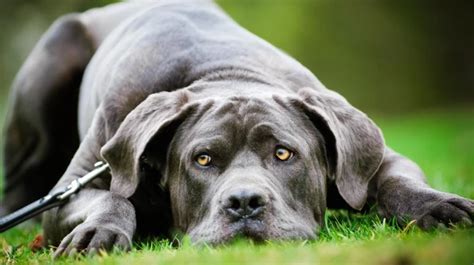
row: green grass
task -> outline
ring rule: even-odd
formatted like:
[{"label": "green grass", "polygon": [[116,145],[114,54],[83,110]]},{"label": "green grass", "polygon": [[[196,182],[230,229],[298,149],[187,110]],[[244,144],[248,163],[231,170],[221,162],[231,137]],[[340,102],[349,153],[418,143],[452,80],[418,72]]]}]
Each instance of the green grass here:
[{"label": "green grass", "polygon": [[[121,253],[105,254],[101,256],[64,258],[54,261],[58,264],[127,264],[313,264],[321,263],[332,264],[474,264],[474,229],[452,228],[427,232],[422,232],[414,226],[399,227],[391,220],[380,219],[374,212],[367,215],[353,214],[343,211],[328,211],[325,220],[325,226],[318,241],[294,242],[271,242],[261,245],[242,240],[230,245],[216,248],[194,247],[185,238],[178,249],[166,241],[153,241],[145,243],[136,243],[130,253]],[[474,110],[451,112],[426,112],[397,117],[374,116],[374,119],[383,130],[388,145],[416,161],[426,172],[429,183],[435,188],[468,197],[474,199]],[[29,264],[52,263],[51,248],[33,253],[27,246],[40,231],[39,225],[17,228],[0,235],[0,264]]]}]

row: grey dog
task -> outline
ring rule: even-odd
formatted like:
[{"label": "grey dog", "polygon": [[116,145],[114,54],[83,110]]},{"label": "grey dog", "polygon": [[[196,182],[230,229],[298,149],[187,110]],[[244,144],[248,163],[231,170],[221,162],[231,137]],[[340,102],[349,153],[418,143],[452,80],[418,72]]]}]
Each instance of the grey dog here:
[{"label": "grey dog", "polygon": [[442,224],[473,223],[474,201],[430,188],[418,166],[385,145],[381,131],[367,116],[352,106],[340,95],[327,89],[309,70],[281,51],[239,26],[211,1],[143,1],[125,2],[62,17],[55,22],[38,43],[19,72],[13,86],[13,94],[7,122],[5,157],[6,193],[3,207],[11,211],[51,190],[63,187],[93,169],[95,161],[105,160],[112,169],[82,190],[65,205],[47,212],[43,217],[44,236],[47,244],[57,246],[57,256],[77,251],[89,252],[117,247],[129,250],[133,238],[139,236],[168,236],[176,230],[186,234],[197,244],[221,244],[240,236],[258,241],[312,239],[317,237],[327,207],[359,210],[374,204],[382,217],[397,218],[400,223],[415,219],[419,226],[427,229]]}]

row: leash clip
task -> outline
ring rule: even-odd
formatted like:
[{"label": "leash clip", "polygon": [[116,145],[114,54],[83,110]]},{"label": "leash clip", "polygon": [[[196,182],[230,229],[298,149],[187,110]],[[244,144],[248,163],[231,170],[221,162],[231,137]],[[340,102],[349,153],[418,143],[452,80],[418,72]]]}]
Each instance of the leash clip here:
[{"label": "leash clip", "polygon": [[74,194],[78,192],[78,190],[91,181],[96,177],[101,174],[110,167],[109,166],[108,164],[103,162],[104,161],[99,161],[94,164],[95,168],[91,171],[82,177],[78,178],[74,180],[67,186],[65,191],[57,197],[60,201],[67,199]]}]

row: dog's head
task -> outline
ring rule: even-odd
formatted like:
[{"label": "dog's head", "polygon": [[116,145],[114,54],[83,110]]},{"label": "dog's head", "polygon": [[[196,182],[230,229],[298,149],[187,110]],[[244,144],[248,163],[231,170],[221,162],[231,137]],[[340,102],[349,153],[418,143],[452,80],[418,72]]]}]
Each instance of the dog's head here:
[{"label": "dog's head", "polygon": [[235,96],[230,88],[217,88],[209,85],[173,92],[164,92],[150,96],[128,115],[114,136],[102,150],[103,157],[110,163],[112,171],[111,190],[127,197],[133,194],[143,174],[143,168],[154,168],[157,180],[169,191],[174,223],[177,228],[190,235],[193,241],[214,244],[226,242],[237,236],[243,236],[256,240],[279,239],[308,239],[313,238],[322,222],[326,205],[326,189],[329,182],[336,184],[341,195],[349,205],[360,210],[366,201],[368,182],[382,161],[384,146],[380,131],[365,115],[351,106],[338,94],[324,90],[302,89],[293,95],[266,88],[245,87],[237,90],[240,96]]}]

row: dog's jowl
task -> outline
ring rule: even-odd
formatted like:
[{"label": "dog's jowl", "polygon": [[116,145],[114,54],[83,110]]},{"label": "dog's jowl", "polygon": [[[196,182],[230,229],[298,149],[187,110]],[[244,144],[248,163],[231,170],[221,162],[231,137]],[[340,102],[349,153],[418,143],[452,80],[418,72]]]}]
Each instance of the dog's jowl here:
[{"label": "dog's jowl", "polygon": [[63,206],[49,211],[42,217],[46,244],[58,246],[56,255],[67,254],[74,249],[87,252],[98,249],[130,248],[133,236],[171,236],[171,231],[179,231],[190,236],[193,243],[222,244],[239,236],[257,241],[315,239],[322,225],[326,206],[337,200],[345,207],[358,211],[374,203],[383,217],[396,217],[400,223],[415,219],[420,227],[427,229],[438,225],[462,222],[471,224],[474,212],[474,201],[451,194],[437,191],[427,186],[422,172],[416,164],[386,146],[381,131],[366,115],[352,106],[340,95],[327,89],[309,70],[275,47],[240,27],[211,1],[158,1],[120,3],[78,14],[66,15],[58,19],[42,37],[19,72],[13,86],[13,98],[7,121],[5,157],[6,192],[3,207],[10,212],[52,190],[61,188],[92,170],[96,161],[104,161],[110,164],[110,172],[95,180]]}]

